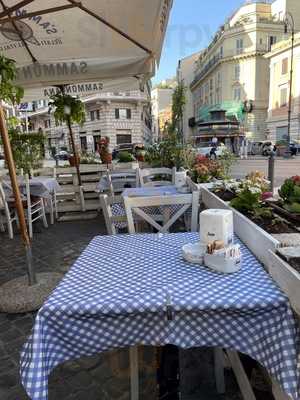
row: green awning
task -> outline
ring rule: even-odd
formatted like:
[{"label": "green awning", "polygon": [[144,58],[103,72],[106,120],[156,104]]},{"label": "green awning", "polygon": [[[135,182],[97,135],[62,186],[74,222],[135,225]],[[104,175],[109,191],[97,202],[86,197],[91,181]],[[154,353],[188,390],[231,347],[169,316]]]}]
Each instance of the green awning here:
[{"label": "green awning", "polygon": [[211,121],[211,116],[210,112],[213,111],[224,111],[226,112],[226,116],[229,120],[234,118],[240,122],[243,122],[245,117],[244,106],[243,102],[231,101],[226,101],[213,105],[208,106],[204,106],[199,109],[198,116],[198,121],[202,121],[206,122]]}]

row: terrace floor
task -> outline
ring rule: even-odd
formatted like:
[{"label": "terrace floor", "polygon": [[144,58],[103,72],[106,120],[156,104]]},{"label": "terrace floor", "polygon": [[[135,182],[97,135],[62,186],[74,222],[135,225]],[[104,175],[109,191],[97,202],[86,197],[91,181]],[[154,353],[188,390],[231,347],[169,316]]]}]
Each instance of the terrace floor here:
[{"label": "terrace floor", "polygon": [[[49,400],[129,400],[129,376],[128,351],[124,349],[119,351],[107,353],[67,363],[55,369],[50,378],[49,387]],[[54,271],[67,272],[74,261],[93,237],[100,234],[107,234],[103,221],[100,217],[94,220],[58,223],[45,229],[38,225],[33,239],[33,254],[37,272]],[[12,315],[0,313],[0,400],[23,400],[28,399],[20,383],[18,370],[19,352],[29,333],[34,322],[35,313]],[[182,400],[241,400],[241,396],[231,370],[226,372],[226,378],[227,390],[226,395],[217,395],[214,386],[214,381],[211,349],[195,349],[179,352]],[[26,265],[23,248],[19,234],[15,235],[15,240],[9,240],[6,234],[0,233],[0,285],[5,282],[16,277],[26,274]],[[154,348],[143,348],[142,355],[140,376],[143,395],[143,400],[153,400],[157,398],[157,390],[155,370],[156,361]],[[267,390],[267,386],[261,382],[261,377],[256,375],[252,380],[257,394],[257,398],[265,400],[272,399],[272,395]],[[168,396],[164,400],[177,399],[177,397]]]}]

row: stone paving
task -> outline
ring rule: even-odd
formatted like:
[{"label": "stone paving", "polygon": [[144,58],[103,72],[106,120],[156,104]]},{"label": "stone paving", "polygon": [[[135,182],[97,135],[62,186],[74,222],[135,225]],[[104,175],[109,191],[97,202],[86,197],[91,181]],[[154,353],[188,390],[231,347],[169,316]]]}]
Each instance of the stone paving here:
[{"label": "stone paving", "polygon": [[[120,350],[70,362],[57,367],[51,375],[49,383],[49,400],[130,400],[128,349]],[[45,229],[38,225],[33,239],[33,254],[37,272],[54,271],[66,273],[74,261],[93,237],[100,234],[106,234],[103,221],[99,216],[96,220],[64,223],[58,223]],[[20,350],[31,330],[35,317],[35,313],[12,315],[0,313],[0,400],[24,400],[29,399],[20,383],[18,368]],[[210,349],[198,349],[190,351],[180,352],[183,399],[212,400],[240,400],[241,396],[231,372],[227,370],[227,395],[219,396],[215,393],[212,360],[212,353]],[[17,233],[14,240],[9,240],[6,234],[0,233],[0,284],[19,276],[26,274],[26,263],[20,237]],[[140,355],[140,388],[142,400],[153,400],[158,398],[156,376],[157,358],[155,348],[141,348]],[[264,391],[261,399],[267,400],[273,397]],[[170,400],[177,397],[164,397]]]}]

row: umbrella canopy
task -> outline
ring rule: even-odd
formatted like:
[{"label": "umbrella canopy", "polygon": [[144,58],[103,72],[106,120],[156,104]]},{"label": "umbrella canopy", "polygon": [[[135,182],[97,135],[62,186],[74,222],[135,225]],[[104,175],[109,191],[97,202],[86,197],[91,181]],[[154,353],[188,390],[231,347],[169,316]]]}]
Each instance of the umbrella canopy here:
[{"label": "umbrella canopy", "polygon": [[[80,0],[53,0],[46,2],[42,0],[0,0],[0,53],[6,57],[15,61],[18,69],[16,83],[23,87],[28,98],[42,98],[40,89],[56,86],[95,82],[108,88],[110,83],[118,79],[131,84],[149,79],[155,73],[155,64],[159,62],[170,11],[173,0]],[[0,129],[18,211],[22,236],[26,246],[29,263],[31,265],[31,250],[16,175],[14,164],[2,107],[0,102]],[[29,283],[34,284],[36,281],[34,271],[29,269]],[[76,150],[73,144],[75,157]]]},{"label": "umbrella canopy", "polygon": [[108,80],[128,77],[152,77],[155,71],[155,63],[159,62],[169,14],[172,4],[172,0],[132,0],[124,2],[124,0],[53,0],[47,3],[43,0],[0,0],[0,51],[6,56],[16,61],[18,68],[18,84],[24,87],[27,94],[31,89],[70,83],[91,82],[102,80],[107,84]]}]

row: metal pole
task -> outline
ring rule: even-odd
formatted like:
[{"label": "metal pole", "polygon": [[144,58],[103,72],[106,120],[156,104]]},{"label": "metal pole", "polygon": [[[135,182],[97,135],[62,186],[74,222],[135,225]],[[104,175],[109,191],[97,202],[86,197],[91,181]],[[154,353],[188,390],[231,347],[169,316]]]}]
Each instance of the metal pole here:
[{"label": "metal pole", "polygon": [[15,201],[20,227],[21,236],[25,246],[26,252],[28,271],[28,276],[29,286],[35,285],[37,282],[36,276],[32,259],[31,244],[27,229],[23,206],[21,196],[17,179],[15,166],[11,147],[10,143],[7,129],[5,121],[5,116],[3,108],[0,103],[0,129],[4,150],[5,158],[7,163],[11,181],[11,183]]},{"label": "metal pole", "polygon": [[275,171],[275,160],[274,153],[272,150],[268,161],[268,180],[270,181],[271,185],[271,191],[274,195],[274,189]]},{"label": "metal pole", "polygon": [[79,160],[75,144],[73,133],[72,129],[71,124],[70,116],[67,116],[67,125],[69,130],[69,134],[72,148],[75,160],[75,165],[77,173],[78,181],[79,186],[82,186],[81,177],[80,175]]}]

